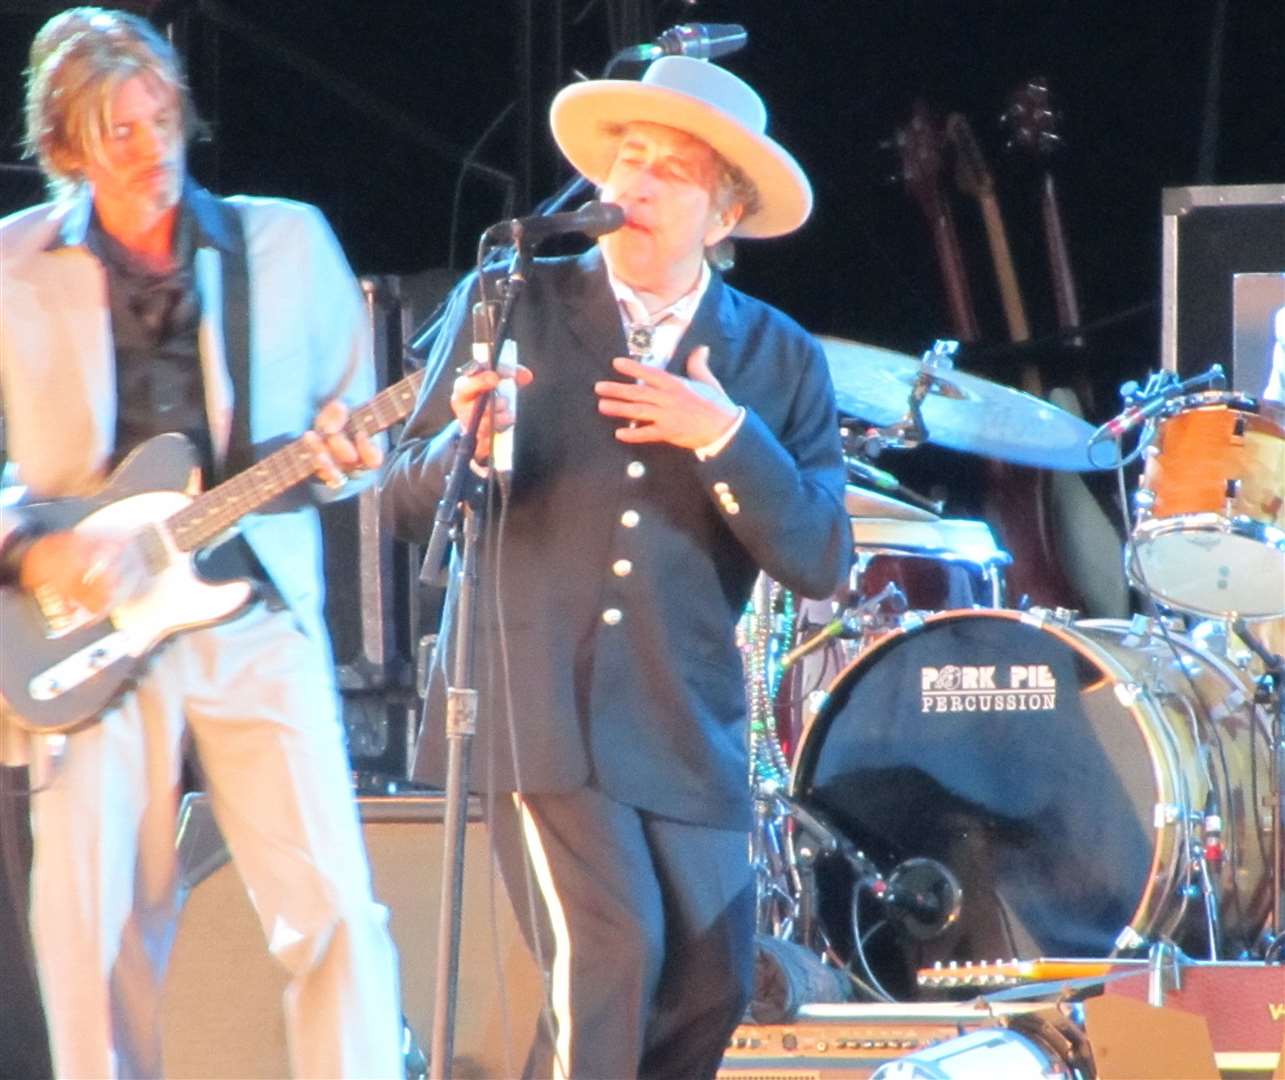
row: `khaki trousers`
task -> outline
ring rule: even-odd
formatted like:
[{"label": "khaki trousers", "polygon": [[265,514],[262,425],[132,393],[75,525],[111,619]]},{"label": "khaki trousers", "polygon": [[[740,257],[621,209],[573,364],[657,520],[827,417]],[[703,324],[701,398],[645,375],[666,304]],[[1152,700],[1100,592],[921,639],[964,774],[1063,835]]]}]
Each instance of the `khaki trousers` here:
[{"label": "khaki trousers", "polygon": [[150,1077],[162,1075],[161,995],[178,913],[175,819],[184,732],[193,737],[205,775],[213,812],[256,909],[271,951],[290,974],[284,1005],[293,1073],[301,1077],[397,1077],[402,1073],[397,965],[384,908],[375,903],[351,789],[331,670],[321,649],[301,632],[290,613],[258,604],[230,623],[181,635],[158,651],[139,686],[91,727],[71,734],[47,785],[31,800],[34,841],[32,928],[56,1071],[62,1077]]}]

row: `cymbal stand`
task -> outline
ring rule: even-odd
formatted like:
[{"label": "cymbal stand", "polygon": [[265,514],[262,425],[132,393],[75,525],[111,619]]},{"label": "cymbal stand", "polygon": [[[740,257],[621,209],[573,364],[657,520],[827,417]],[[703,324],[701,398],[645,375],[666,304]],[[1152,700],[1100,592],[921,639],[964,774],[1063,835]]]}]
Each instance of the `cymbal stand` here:
[{"label": "cymbal stand", "polygon": [[1281,820],[1285,814],[1285,657],[1271,652],[1251,630],[1243,617],[1233,620],[1233,630],[1264,664],[1264,674],[1258,679],[1256,703],[1270,707],[1273,766],[1271,771],[1273,860],[1271,922],[1265,933],[1267,939],[1266,958],[1285,962],[1285,881],[1285,823]]}]

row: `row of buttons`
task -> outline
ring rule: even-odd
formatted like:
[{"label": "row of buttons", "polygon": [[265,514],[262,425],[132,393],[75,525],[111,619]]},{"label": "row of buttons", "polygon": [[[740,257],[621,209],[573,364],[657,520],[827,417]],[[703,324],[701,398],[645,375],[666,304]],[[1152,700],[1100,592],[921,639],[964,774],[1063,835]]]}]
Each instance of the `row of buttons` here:
[{"label": "row of buttons", "polygon": [[[632,573],[633,563],[629,558],[621,558],[614,561],[611,568],[614,575],[621,578],[626,577]],[[627,509],[620,515],[620,524],[627,529],[633,529],[640,523],[641,517],[636,509]],[[623,617],[623,612],[618,608],[612,607],[604,610],[601,615],[602,622],[609,626],[619,625]],[[632,479],[640,479],[646,474],[646,466],[641,460],[634,460],[629,462],[626,468],[626,475]]]},{"label": "row of buttons", "polygon": [[739,513],[739,505],[726,482],[720,481],[715,483],[713,489],[726,513],[730,515],[735,515]]}]

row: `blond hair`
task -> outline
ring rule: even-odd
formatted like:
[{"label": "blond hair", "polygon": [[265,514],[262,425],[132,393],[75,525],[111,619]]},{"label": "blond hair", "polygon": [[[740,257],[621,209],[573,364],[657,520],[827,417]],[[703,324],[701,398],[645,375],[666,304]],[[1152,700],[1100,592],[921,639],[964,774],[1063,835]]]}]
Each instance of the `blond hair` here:
[{"label": "blond hair", "polygon": [[179,107],[183,134],[192,132],[196,120],[179,58],[169,42],[142,18],[128,13],[95,7],[75,7],[50,18],[37,34],[30,48],[26,85],[24,151],[36,158],[53,194],[63,196],[76,190],[84,180],[81,162],[104,160],[103,139],[109,127],[112,96],[122,83],[140,74],[151,84],[173,91]]}]

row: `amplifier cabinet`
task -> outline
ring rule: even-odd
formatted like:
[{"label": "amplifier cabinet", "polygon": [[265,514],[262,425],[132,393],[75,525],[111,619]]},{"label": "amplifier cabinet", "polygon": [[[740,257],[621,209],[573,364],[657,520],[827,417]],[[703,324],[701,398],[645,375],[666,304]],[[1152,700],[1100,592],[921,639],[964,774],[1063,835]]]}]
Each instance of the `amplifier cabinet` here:
[{"label": "amplifier cabinet", "polygon": [[[166,1077],[241,1080],[289,1075],[281,1001],[286,976],[267,951],[262,931],[203,796],[194,794],[184,800],[178,841],[181,872],[187,895],[171,960],[163,1016]],[[540,1007],[540,981],[521,936],[499,873],[493,870],[488,836],[477,799],[471,801],[465,841],[464,893],[453,1071],[458,1078],[501,1077],[520,1071]],[[430,795],[360,798],[358,802],[376,898],[389,909],[391,933],[399,955],[403,1013],[427,1058],[433,1018],[436,947],[442,856],[445,845],[444,798]]]},{"label": "amplifier cabinet", "polygon": [[969,1004],[820,1004],[803,1006],[793,1024],[743,1024],[735,1031],[717,1075],[717,1080],[843,1080],[870,1077],[882,1064],[978,1029],[1004,1026],[1006,1016],[1047,1009],[1045,1005],[996,1005],[989,1010]]}]

